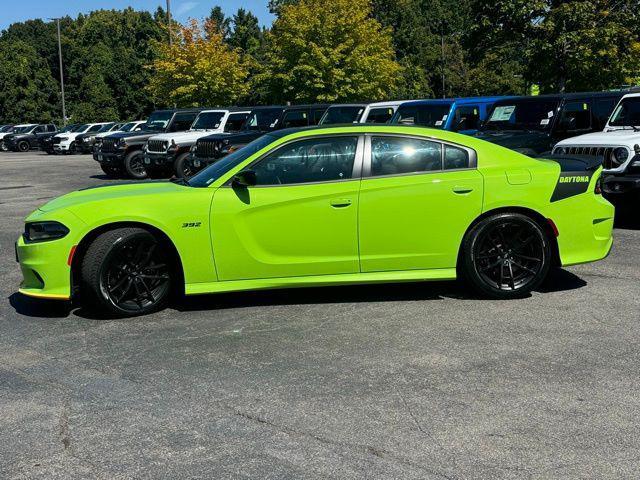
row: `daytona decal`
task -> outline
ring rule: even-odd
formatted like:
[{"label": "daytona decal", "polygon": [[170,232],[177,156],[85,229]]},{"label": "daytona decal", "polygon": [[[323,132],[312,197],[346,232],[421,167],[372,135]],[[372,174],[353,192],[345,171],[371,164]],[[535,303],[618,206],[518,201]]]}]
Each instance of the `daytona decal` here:
[{"label": "daytona decal", "polygon": [[561,200],[584,193],[588,190],[593,173],[594,172],[564,172],[560,174],[558,182],[550,200],[552,202]]}]

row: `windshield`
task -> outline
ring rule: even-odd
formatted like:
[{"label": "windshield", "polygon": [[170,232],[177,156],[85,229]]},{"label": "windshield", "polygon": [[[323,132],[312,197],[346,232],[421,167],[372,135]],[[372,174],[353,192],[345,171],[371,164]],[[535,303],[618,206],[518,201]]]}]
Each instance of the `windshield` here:
[{"label": "windshield", "polygon": [[144,130],[163,131],[165,130],[169,122],[173,116],[173,111],[157,111],[152,113],[144,126]]},{"label": "windshield", "polygon": [[114,126],[114,124],[105,124],[96,132],[98,133],[107,132],[111,130]]},{"label": "windshield", "polygon": [[7,125],[0,127],[0,133],[5,132],[6,132],[10,131],[13,127],[10,125]]},{"label": "windshield", "polygon": [[262,136],[207,167],[188,181],[188,185],[201,188],[206,187],[238,165],[255,153],[264,148],[277,139],[271,135],[267,134]]},{"label": "windshield", "polygon": [[203,112],[198,115],[191,127],[191,130],[205,130],[218,129],[225,114],[225,112],[214,111],[216,112]]},{"label": "windshield", "polygon": [[269,110],[255,110],[248,116],[242,129],[257,130],[267,130],[275,127],[282,111],[281,109],[273,109]]},{"label": "windshield", "polygon": [[418,125],[433,128],[444,128],[451,108],[451,104],[426,104],[401,106],[393,117],[391,123],[395,124],[414,125]]},{"label": "windshield", "polygon": [[365,109],[365,106],[336,106],[332,107],[329,107],[319,122],[320,125],[335,124],[358,123]]},{"label": "windshield", "polygon": [[640,97],[631,97],[622,100],[613,113],[609,122],[609,126],[634,127],[640,126]]},{"label": "windshield", "polygon": [[496,104],[484,126],[484,130],[546,130],[551,126],[559,105],[559,100],[532,100],[512,101],[508,103]]},{"label": "windshield", "polygon": [[71,132],[79,126],[75,124],[71,124],[64,127],[60,130],[60,134],[61,133]]}]

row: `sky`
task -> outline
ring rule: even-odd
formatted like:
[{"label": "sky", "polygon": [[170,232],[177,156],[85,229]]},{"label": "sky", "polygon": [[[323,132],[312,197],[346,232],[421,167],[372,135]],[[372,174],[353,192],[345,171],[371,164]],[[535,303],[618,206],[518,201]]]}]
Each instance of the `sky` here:
[{"label": "sky", "polygon": [[[137,10],[147,10],[153,12],[160,6],[166,9],[166,0],[25,0],[19,1],[1,0],[0,30],[4,29],[12,23],[29,19],[38,18],[46,19],[68,15],[75,18],[78,13],[84,13],[98,9],[122,9],[130,6]],[[273,20],[267,6],[268,0],[171,0],[172,14],[177,21],[184,22],[189,18],[202,18],[208,15],[212,7],[219,5],[227,15],[233,14],[241,7],[251,11],[258,17],[262,25],[270,25]]]}]

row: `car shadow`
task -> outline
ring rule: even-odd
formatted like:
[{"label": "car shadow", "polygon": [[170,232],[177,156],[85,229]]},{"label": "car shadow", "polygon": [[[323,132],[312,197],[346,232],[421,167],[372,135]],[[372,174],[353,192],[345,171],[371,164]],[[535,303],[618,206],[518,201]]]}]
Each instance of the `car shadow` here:
[{"label": "car shadow", "polygon": [[[170,306],[179,312],[208,311],[278,305],[306,305],[375,302],[429,301],[449,299],[486,301],[486,297],[481,297],[461,282],[407,282],[401,283],[280,289],[202,295],[185,297],[173,302]],[[78,317],[94,320],[115,320],[120,318],[67,302],[39,300],[15,293],[9,297],[9,301],[18,314],[32,317],[49,318],[66,318],[72,313]],[[548,293],[575,290],[586,286],[587,282],[571,272],[560,269],[553,269],[543,284],[536,291],[543,293]]]},{"label": "car shadow", "polygon": [[634,203],[633,206],[616,206],[616,210],[614,222],[614,227],[621,229],[640,230],[640,217]]}]

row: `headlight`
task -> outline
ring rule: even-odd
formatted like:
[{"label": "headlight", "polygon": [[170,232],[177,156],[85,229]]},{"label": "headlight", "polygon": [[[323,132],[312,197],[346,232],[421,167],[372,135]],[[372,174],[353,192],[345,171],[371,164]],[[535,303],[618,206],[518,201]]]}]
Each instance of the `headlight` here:
[{"label": "headlight", "polygon": [[626,148],[622,147],[617,147],[619,148],[614,149],[612,153],[612,160],[619,165],[621,165],[628,160],[629,156],[629,152]]},{"label": "headlight", "polygon": [[172,140],[170,145],[167,144],[167,151],[172,151],[177,149],[177,145],[174,143],[176,142]]},{"label": "headlight", "polygon": [[566,148],[564,147],[557,147],[554,153],[558,155],[563,155],[567,153]]},{"label": "headlight", "polygon": [[125,138],[121,138],[120,140],[119,138],[118,145],[120,147],[126,147],[127,143],[126,139]]},{"label": "headlight", "polygon": [[197,143],[193,145],[190,149],[191,152],[196,152],[197,150]]},{"label": "headlight", "polygon": [[60,137],[60,141],[63,142],[68,140],[68,137]]},{"label": "headlight", "polygon": [[69,229],[61,223],[53,221],[46,221],[44,222],[39,222],[27,223],[25,226],[24,238],[25,242],[36,242],[52,240],[63,238],[69,233]]},{"label": "headlight", "polygon": [[90,138],[88,137],[86,137],[81,140],[84,142],[89,142],[90,140]]}]

